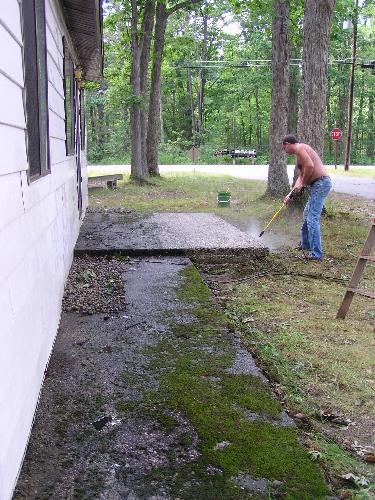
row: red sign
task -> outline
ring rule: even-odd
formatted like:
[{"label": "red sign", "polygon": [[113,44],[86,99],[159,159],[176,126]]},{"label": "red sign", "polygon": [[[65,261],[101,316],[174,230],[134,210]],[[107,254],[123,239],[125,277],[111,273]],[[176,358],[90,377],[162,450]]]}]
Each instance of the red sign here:
[{"label": "red sign", "polygon": [[330,135],[331,139],[336,140],[338,140],[342,138],[342,130],[338,128],[335,128],[331,130]]}]

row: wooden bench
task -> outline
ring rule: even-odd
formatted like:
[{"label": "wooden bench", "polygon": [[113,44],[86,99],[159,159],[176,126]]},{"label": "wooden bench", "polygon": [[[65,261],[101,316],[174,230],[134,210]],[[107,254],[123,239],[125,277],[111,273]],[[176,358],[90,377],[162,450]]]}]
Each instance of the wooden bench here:
[{"label": "wooden bench", "polygon": [[123,179],[123,175],[121,174],[114,174],[110,175],[106,175],[91,177],[88,178],[88,188],[91,188],[103,186],[106,182],[106,184],[109,189],[113,189],[117,187],[117,181]]}]

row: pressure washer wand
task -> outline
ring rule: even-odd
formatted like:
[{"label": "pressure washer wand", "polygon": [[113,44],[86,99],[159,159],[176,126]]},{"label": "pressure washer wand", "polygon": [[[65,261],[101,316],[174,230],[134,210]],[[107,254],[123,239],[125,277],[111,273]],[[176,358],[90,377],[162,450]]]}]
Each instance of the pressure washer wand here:
[{"label": "pressure washer wand", "polygon": [[[286,205],[284,202],[283,204],[275,213],[271,219],[266,225],[263,230],[260,234],[259,237],[262,237],[265,231],[271,224],[274,220],[286,206]],[[294,190],[293,190],[289,193],[289,197],[292,199],[293,198],[295,194]]]}]

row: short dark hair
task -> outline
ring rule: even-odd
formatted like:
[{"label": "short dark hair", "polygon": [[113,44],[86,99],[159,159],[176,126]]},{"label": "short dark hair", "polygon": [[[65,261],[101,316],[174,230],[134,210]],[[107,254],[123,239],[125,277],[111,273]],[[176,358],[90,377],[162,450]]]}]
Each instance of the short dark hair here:
[{"label": "short dark hair", "polygon": [[294,144],[298,143],[297,137],[292,134],[289,134],[285,136],[283,140],[283,144],[289,143],[290,144]]}]

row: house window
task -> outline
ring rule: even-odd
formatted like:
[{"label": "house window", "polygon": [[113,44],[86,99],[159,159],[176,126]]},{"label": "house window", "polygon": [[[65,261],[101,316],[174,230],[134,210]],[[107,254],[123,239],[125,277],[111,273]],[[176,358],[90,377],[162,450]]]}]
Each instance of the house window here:
[{"label": "house window", "polygon": [[24,92],[27,135],[27,151],[29,167],[29,179],[33,180],[50,172],[49,134],[48,111],[48,88],[46,38],[45,5],[44,0],[22,0],[21,4],[23,44],[23,50],[25,85]]},{"label": "house window", "polygon": [[63,39],[64,55],[64,82],[65,104],[65,120],[66,142],[66,155],[74,155],[75,151],[75,92],[74,69],[74,65],[67,46],[65,38]]}]

